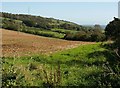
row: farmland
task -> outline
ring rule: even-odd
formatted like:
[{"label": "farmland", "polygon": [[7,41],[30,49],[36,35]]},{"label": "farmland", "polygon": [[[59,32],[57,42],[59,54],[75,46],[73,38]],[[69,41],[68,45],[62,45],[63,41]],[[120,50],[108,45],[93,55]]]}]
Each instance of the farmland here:
[{"label": "farmland", "polygon": [[2,45],[3,49],[3,56],[30,56],[31,54],[35,55],[34,54],[38,55],[36,54],[48,54],[59,51],[66,49],[77,47],[77,46],[87,44],[94,44],[94,42],[90,42],[74,41],[70,41],[53,38],[50,38],[38,36],[33,35],[19,32],[13,31],[2,29],[2,37],[3,35],[2,39],[3,43]]},{"label": "farmland", "polygon": [[115,88],[120,85],[120,47],[120,41],[119,43],[120,38],[119,36],[120,20],[116,18],[111,22],[106,27],[105,31],[101,30],[100,25],[95,25],[95,27],[86,27],[70,22],[56,19],[52,18],[48,18],[37,16],[18,14],[3,13],[3,15],[0,15],[3,21],[1,24],[3,29],[0,29],[2,36],[2,48],[1,46],[3,56],[2,57],[2,88],[17,86],[25,86],[29,87],[30,86],[34,86],[46,88],[54,88],[66,86],[68,87],[80,87],[84,88],[88,87],[97,88]]},{"label": "farmland", "polygon": [[44,37],[13,31],[4,29],[2,29],[3,41],[3,71],[2,76],[3,74],[3,87],[10,86],[35,86],[44,87],[44,88],[49,86],[51,87],[64,86],[70,86],[74,87],[75,86],[86,87],[90,86],[91,87],[105,87],[112,86],[114,87],[119,85],[120,76],[119,73],[120,69],[119,68],[119,62],[117,61],[117,57],[113,51],[108,51],[110,50],[106,48],[100,43],[90,42],[72,41],[68,41],[54,38]]}]

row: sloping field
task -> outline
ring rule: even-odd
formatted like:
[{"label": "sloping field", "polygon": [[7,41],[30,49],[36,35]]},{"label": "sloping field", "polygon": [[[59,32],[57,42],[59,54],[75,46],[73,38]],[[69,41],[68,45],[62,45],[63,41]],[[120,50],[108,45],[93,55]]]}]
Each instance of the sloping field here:
[{"label": "sloping field", "polygon": [[62,50],[76,47],[80,45],[87,44],[93,44],[93,42],[88,42],[74,41],[70,41],[58,39],[45,37],[33,35],[19,32],[8,30],[2,29],[2,40],[3,56],[7,57],[5,56],[29,56],[35,54],[49,54],[57,51],[61,51]]}]

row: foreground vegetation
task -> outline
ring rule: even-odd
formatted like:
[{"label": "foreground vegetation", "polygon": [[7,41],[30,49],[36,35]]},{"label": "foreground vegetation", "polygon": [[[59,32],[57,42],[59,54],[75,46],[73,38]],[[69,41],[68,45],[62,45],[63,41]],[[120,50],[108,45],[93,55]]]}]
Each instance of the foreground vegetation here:
[{"label": "foreground vegetation", "polygon": [[119,69],[120,63],[118,59],[118,58],[114,52],[109,50],[110,49],[105,48],[105,44],[103,45],[99,44],[84,45],[82,45],[77,48],[66,50],[62,52],[58,52],[49,56],[45,56],[41,55],[40,56],[22,57],[3,57],[3,87],[8,86],[37,86],[46,87],[65,86],[75,86],[88,87],[86,86],[93,87],[99,87],[101,88],[106,87],[108,88],[120,86],[120,67]]},{"label": "foreground vegetation", "polygon": [[109,23],[106,28],[105,30],[105,34],[107,39],[110,39],[114,41],[114,45],[111,47],[114,47],[114,49],[118,57],[120,58],[120,19],[114,17],[114,20],[110,22]]}]

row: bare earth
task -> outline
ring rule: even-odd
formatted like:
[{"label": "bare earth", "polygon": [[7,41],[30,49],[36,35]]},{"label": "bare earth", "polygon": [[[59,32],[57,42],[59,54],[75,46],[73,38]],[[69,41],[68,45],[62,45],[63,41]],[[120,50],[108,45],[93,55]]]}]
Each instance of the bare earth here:
[{"label": "bare earth", "polygon": [[3,56],[7,57],[8,56],[28,56],[36,54],[48,54],[63,50],[71,48],[74,48],[80,45],[87,44],[94,44],[94,42],[90,42],[74,41],[70,41],[58,39],[45,37],[33,35],[32,34],[28,34],[14,31],[2,29],[2,48]]}]

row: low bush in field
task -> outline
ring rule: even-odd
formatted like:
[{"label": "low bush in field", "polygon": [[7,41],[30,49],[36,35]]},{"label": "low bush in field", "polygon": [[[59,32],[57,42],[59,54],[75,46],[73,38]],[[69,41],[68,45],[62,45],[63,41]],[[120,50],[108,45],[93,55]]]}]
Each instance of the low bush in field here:
[{"label": "low bush in field", "polygon": [[30,86],[26,83],[25,76],[25,75],[21,73],[19,68],[15,68],[14,64],[6,62],[2,62],[4,63],[9,66],[8,67],[7,70],[4,66],[2,69],[2,86],[3,88],[15,86],[24,86],[22,85]]}]

